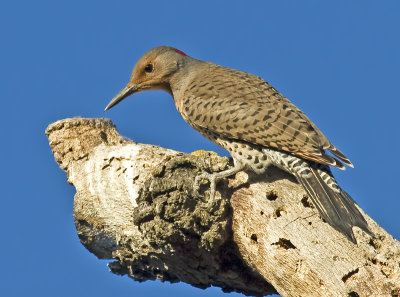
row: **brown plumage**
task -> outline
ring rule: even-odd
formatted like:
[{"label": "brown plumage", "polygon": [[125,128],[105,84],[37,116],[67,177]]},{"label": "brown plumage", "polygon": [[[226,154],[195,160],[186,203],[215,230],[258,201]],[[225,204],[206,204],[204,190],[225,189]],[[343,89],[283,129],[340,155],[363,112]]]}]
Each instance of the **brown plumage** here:
[{"label": "brown plumage", "polygon": [[[351,162],[334,146],[327,139],[323,134],[309,119],[304,113],[278,92],[269,84],[257,76],[243,72],[229,69],[210,63],[206,63],[202,70],[198,71],[186,88],[183,94],[177,98],[177,108],[187,122],[197,130],[204,129],[218,134],[226,138],[245,141],[250,143],[291,153],[300,157],[320,163],[335,166],[341,169],[346,168],[338,159],[348,165],[353,166]],[[325,150],[331,151],[337,158],[328,155]]]},{"label": "brown plumage", "polygon": [[329,169],[329,165],[344,169],[346,165],[353,166],[349,159],[335,147],[311,121],[306,115],[265,81],[254,75],[194,59],[174,48],[162,46],[150,50],[136,64],[132,72],[131,79],[127,86],[114,97],[106,108],[107,110],[131,94],[145,90],[164,90],[172,95],[176,106],[181,115],[193,128],[212,141],[229,151],[233,158],[235,167],[215,174],[204,173],[196,178],[195,184],[197,188],[200,180],[205,179],[210,181],[211,195],[213,199],[216,184],[218,180],[234,174],[243,169],[251,169],[257,173],[262,173],[272,164],[292,173],[304,187],[322,217],[331,225],[355,242],[352,227],[357,226],[369,233],[368,225],[350,197],[337,184]]}]

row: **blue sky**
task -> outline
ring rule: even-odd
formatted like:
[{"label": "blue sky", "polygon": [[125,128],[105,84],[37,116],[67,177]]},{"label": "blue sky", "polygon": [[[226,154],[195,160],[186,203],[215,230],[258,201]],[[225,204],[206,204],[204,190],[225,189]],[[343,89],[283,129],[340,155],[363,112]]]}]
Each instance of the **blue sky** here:
[{"label": "blue sky", "polygon": [[202,290],[183,284],[164,284],[158,281],[140,283],[109,273],[104,260],[98,260],[81,245],[75,231],[72,215],[74,188],[66,183],[66,175],[55,162],[44,133],[46,126],[56,120],[75,116],[112,118],[121,134],[139,142],[153,144],[185,152],[203,149],[226,153],[200,136],[185,123],[175,109],[172,98],[168,94],[160,92],[145,92],[130,98],[106,113],[102,111],[109,101],[127,82],[134,63],[149,49],[158,45],[171,45],[196,58],[257,74],[269,82],[301,108],[329,138],[338,147],[351,159],[356,168],[344,172],[334,171],[340,183],[368,214],[396,238],[400,238],[398,211],[400,204],[398,191],[400,155],[399,111],[400,27],[400,1],[337,0],[333,1],[122,1],[4,1],[0,4],[1,62],[0,74],[2,105],[1,123],[3,128],[2,162],[3,200],[0,221],[2,226],[0,288],[3,296],[151,296],[226,296],[217,288]]}]

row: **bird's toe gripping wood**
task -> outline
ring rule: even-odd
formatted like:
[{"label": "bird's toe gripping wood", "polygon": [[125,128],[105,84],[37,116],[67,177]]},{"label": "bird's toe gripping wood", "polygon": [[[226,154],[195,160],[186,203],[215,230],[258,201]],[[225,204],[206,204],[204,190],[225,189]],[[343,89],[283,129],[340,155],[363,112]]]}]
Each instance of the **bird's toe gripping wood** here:
[{"label": "bird's toe gripping wood", "polygon": [[223,179],[231,176],[234,175],[240,171],[244,169],[244,165],[238,162],[234,162],[234,167],[221,171],[222,172],[212,173],[204,172],[196,176],[194,183],[194,191],[198,196],[201,183],[202,180],[207,180],[210,184],[210,193],[209,200],[210,202],[214,200],[215,199],[216,187],[217,182]]},{"label": "bird's toe gripping wood", "polygon": [[201,185],[204,180],[208,181],[210,184],[210,192],[209,201],[213,201],[215,198],[216,186],[217,180],[218,182],[217,175],[220,173],[215,173],[211,174],[207,172],[204,172],[196,176],[193,187],[194,191],[194,193],[198,196],[200,196],[199,191]]}]

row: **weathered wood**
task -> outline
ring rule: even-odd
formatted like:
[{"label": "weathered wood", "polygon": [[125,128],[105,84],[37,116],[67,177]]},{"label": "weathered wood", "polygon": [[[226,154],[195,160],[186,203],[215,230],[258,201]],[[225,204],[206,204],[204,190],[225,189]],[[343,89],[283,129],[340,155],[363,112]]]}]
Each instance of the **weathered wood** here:
[{"label": "weathered wood", "polygon": [[367,221],[376,237],[372,238],[355,227],[358,245],[350,242],[342,235],[321,220],[302,188],[289,174],[272,167],[264,177],[242,172],[218,185],[217,199],[211,203],[207,201],[208,185],[202,185],[200,198],[192,192],[194,177],[203,170],[218,171],[230,166],[230,159],[205,152],[190,155],[154,146],[135,143],[121,137],[110,120],[74,118],[59,121],[50,125],[46,131],[54,155],[61,168],[67,172],[68,182],[74,185],[77,191],[74,200],[74,216],[78,234],[83,245],[98,257],[104,259],[116,259],[108,265],[113,273],[126,274],[138,281],[157,279],[173,282],[182,281],[204,289],[211,285],[220,287],[225,291],[237,291],[249,295],[265,295],[277,292],[283,296],[400,296],[400,244],[366,215]]}]

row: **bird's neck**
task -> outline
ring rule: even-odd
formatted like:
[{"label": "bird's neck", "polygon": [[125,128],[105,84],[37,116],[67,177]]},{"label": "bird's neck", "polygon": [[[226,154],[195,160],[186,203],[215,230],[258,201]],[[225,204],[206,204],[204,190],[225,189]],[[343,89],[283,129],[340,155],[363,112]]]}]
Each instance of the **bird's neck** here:
[{"label": "bird's neck", "polygon": [[190,58],[190,60],[183,64],[179,66],[178,71],[172,74],[169,81],[172,93],[174,97],[179,97],[186,88],[193,80],[198,74],[201,69],[204,62]]},{"label": "bird's neck", "polygon": [[188,86],[195,78],[201,71],[205,63],[204,61],[196,60],[191,58],[188,62],[181,66],[178,71],[175,72],[171,77],[169,81],[170,88],[170,92],[174,99],[176,107],[180,111],[182,107],[182,102],[185,97],[184,93]]}]

